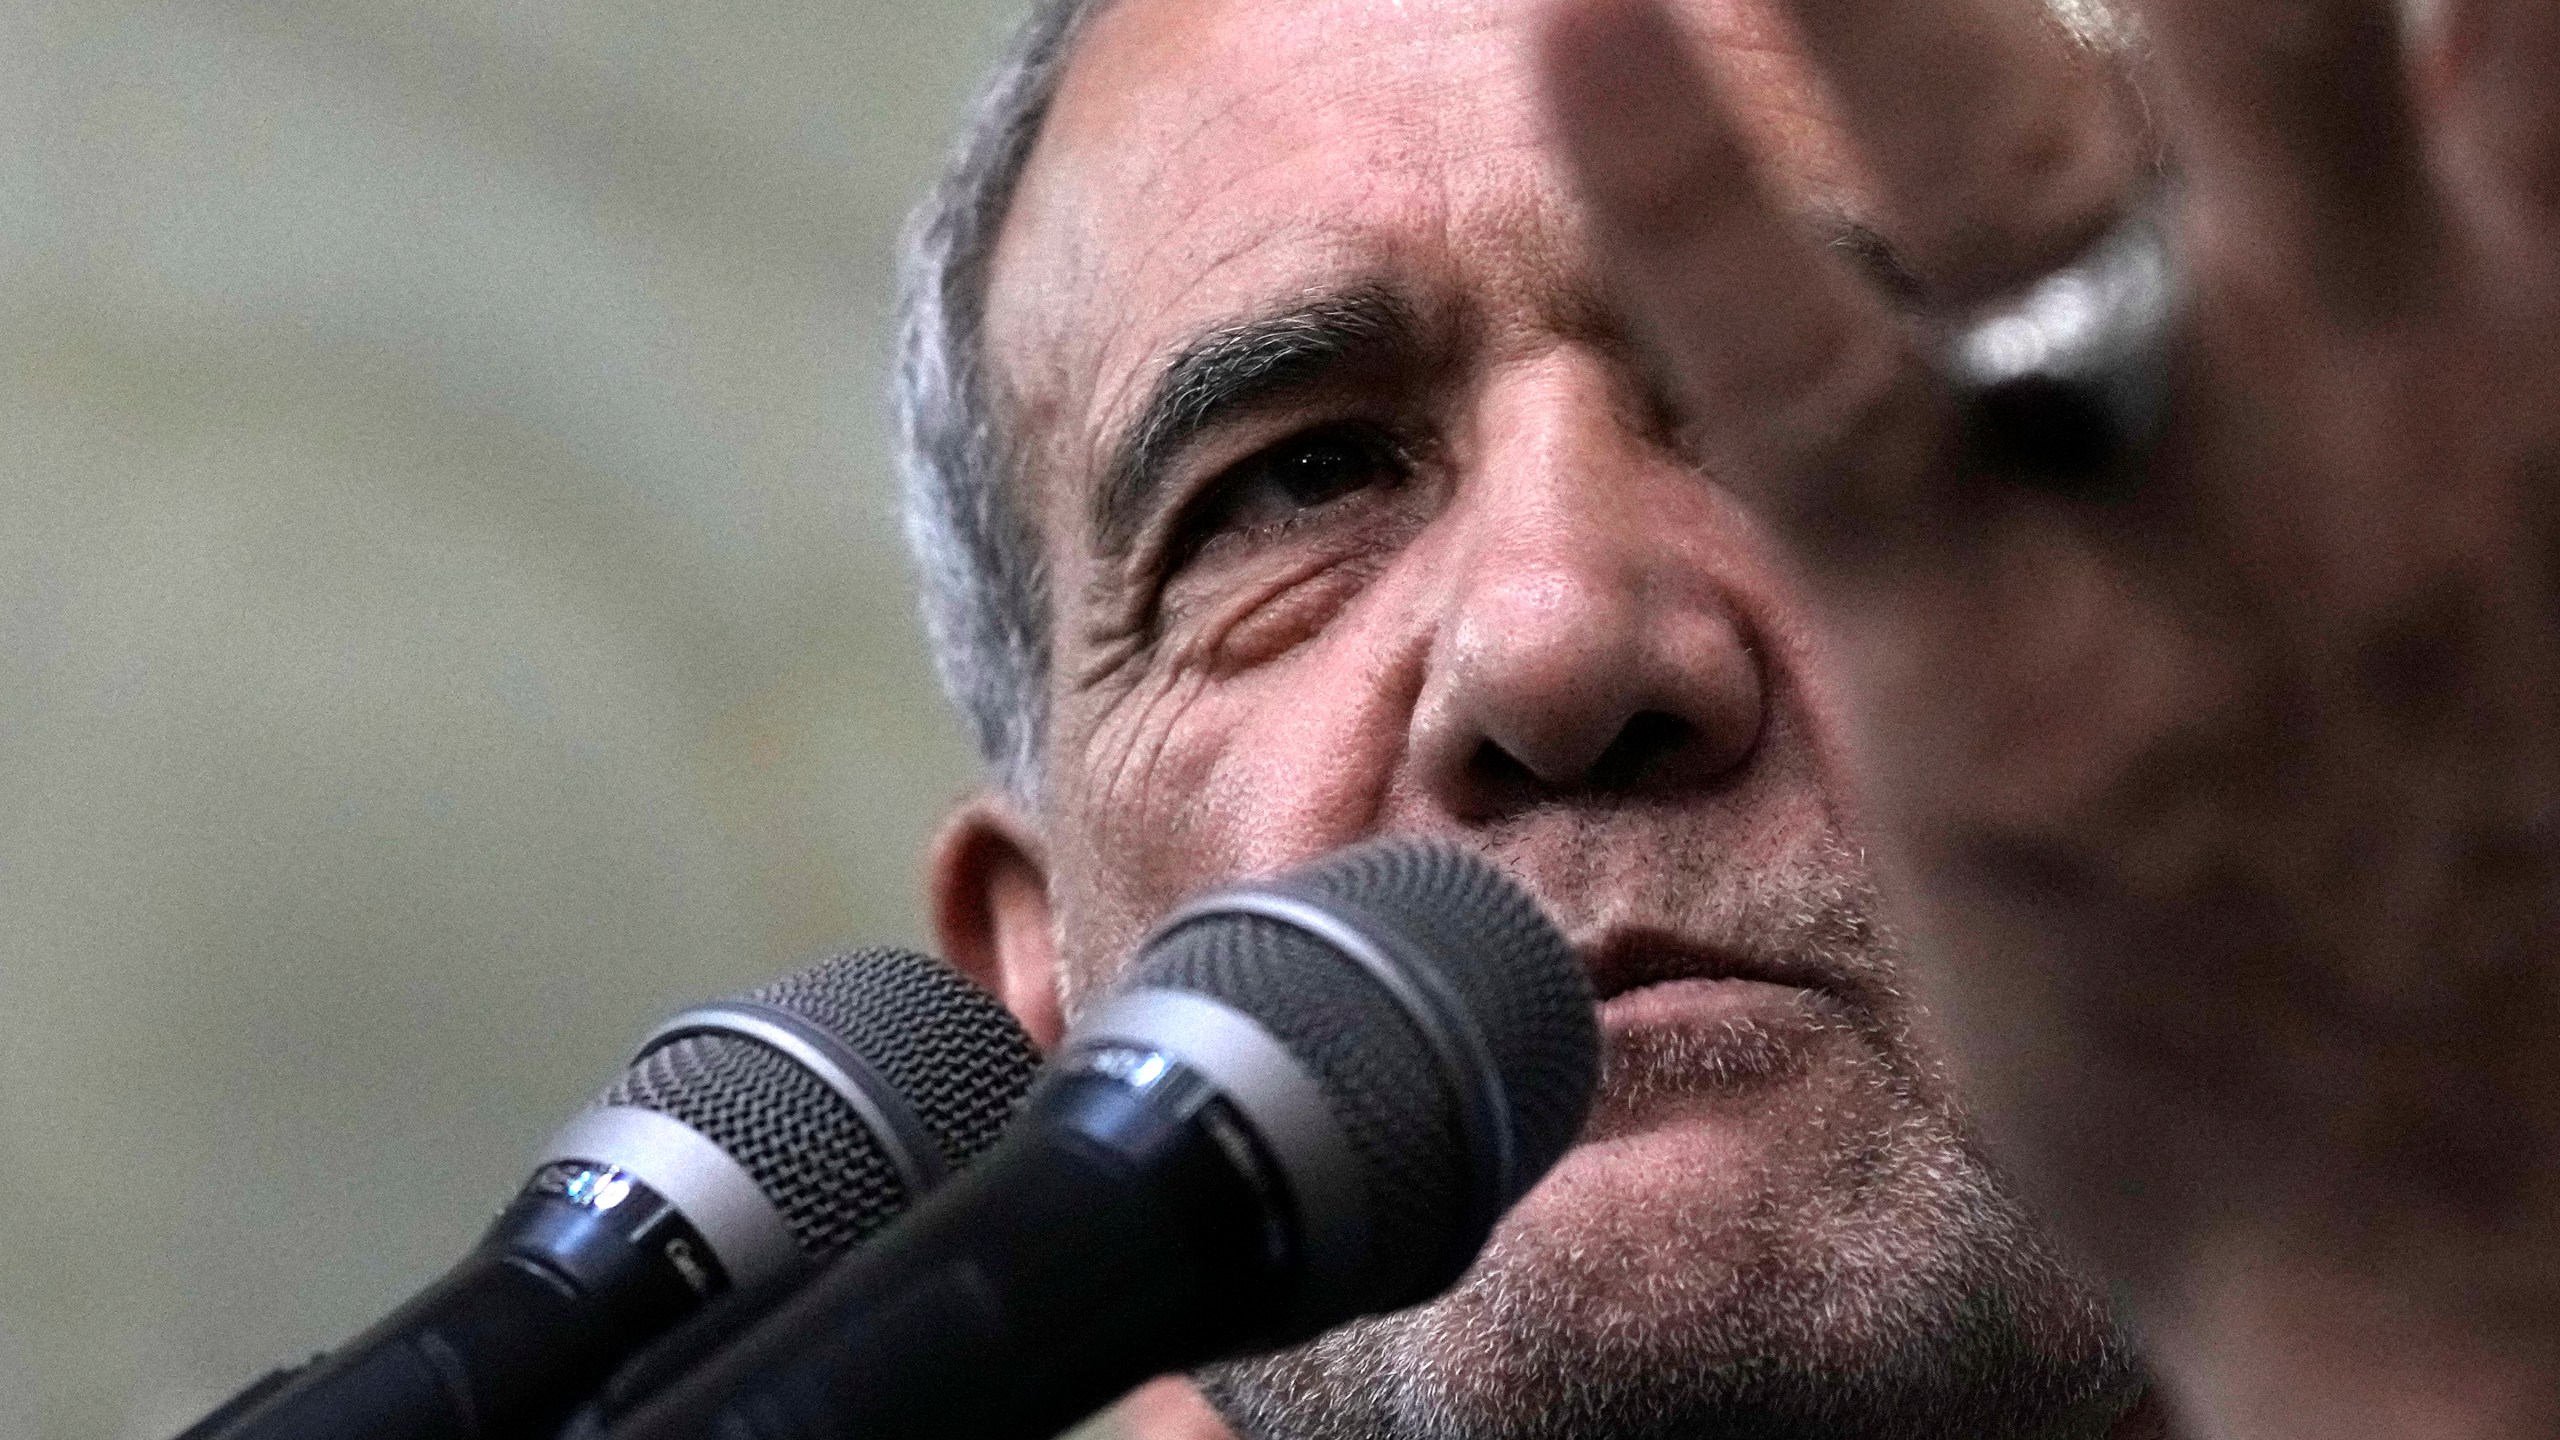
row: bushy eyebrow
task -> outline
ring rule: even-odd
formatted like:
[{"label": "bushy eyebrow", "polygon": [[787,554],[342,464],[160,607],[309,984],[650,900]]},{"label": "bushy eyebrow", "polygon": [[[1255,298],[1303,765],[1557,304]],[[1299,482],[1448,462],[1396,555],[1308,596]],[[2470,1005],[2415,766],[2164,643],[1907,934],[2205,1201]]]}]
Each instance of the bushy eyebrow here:
[{"label": "bushy eyebrow", "polygon": [[1350,367],[1388,362],[1418,352],[1421,328],[1411,307],[1381,285],[1363,284],[1300,298],[1266,314],[1215,328],[1186,344],[1167,365],[1117,446],[1093,495],[1090,517],[1099,552],[1106,558],[1123,558],[1166,499],[1171,461],[1191,442],[1224,422],[1320,383]]}]

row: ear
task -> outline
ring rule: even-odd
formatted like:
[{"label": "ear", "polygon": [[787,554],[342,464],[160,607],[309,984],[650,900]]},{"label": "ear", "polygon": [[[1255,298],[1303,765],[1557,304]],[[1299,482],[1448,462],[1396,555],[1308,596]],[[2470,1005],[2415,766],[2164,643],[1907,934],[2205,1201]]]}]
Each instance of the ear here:
[{"label": "ear", "polygon": [[1053,1048],[1063,1031],[1057,972],[1057,951],[1045,853],[1038,835],[1007,799],[993,793],[981,793],[963,804],[945,821],[928,860],[928,887],[933,920],[944,954],[955,966],[991,991],[1012,1011],[1043,1050]]}]

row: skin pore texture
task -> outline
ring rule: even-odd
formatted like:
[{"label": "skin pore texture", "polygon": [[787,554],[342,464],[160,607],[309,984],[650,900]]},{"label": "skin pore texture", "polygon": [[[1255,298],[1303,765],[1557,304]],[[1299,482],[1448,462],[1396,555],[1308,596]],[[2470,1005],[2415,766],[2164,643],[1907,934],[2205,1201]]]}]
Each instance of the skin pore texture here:
[{"label": "skin pore texture", "polygon": [[[1056,603],[1052,722],[1035,805],[987,796],[957,816],[934,859],[943,941],[1048,1038],[1170,906],[1215,882],[1274,871],[1374,832],[1443,834],[1485,852],[1540,896],[1594,974],[1609,1048],[1602,1100],[1586,1141],[1505,1221],[1480,1263],[1447,1299],[1203,1377],[1228,1421],[1256,1437],[2126,1437],[2159,1433],[2104,1297],[2042,1236],[1983,1158],[1926,1042],[1863,857],[1842,754],[1844,720],[1806,604],[1756,523],[1699,460],[1636,341],[1613,320],[1540,104],[1529,0],[1119,0],[1084,33],[1009,217],[990,280],[988,342]],[[1893,233],[1778,19],[1751,0],[1698,0],[1681,13],[1794,208],[1851,246]]]}]

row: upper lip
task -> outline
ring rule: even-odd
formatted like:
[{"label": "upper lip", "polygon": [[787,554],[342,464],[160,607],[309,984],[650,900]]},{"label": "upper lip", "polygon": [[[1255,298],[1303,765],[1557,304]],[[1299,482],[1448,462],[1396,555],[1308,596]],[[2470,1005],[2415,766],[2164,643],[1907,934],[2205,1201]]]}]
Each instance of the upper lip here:
[{"label": "upper lip", "polygon": [[1600,1001],[1653,984],[1686,979],[1736,979],[1753,980],[1837,994],[1840,980],[1824,967],[1790,957],[1763,955],[1717,946],[1662,930],[1632,928],[1612,930],[1574,948]]}]

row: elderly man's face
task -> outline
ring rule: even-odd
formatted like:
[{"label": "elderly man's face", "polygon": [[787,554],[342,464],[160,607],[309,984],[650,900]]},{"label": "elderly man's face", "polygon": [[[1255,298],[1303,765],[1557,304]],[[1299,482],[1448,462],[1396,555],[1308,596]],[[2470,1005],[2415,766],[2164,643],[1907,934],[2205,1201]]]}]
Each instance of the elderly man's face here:
[{"label": "elderly man's face", "polygon": [[[1003,932],[1014,975],[1054,962],[1068,1000],[1107,976],[1169,905],[1218,880],[1280,868],[1375,831],[1434,832],[1474,844],[1530,885],[1575,941],[1601,993],[1610,1067],[1592,1133],[1507,1221],[1480,1267],[1451,1299],[1222,1376],[1217,1387],[1254,1427],[1319,1434],[1684,1433],[1992,1436],[2103,1431],[2130,1385],[2101,1308],[2050,1256],[1974,1156],[1909,1019],[1845,811],[1818,637],[1744,511],[1685,452],[1680,428],[1598,294],[1577,204],[1548,146],[1533,74],[1530,0],[1119,0],[1083,38],[1004,232],[990,293],[989,340],[1046,544],[1058,621],[1044,798],[1021,846],[1040,925]],[[1786,166],[1782,186],[1820,224],[1873,223],[1853,167],[1771,17],[1743,0],[1706,0],[1691,14],[1718,67]]]}]

